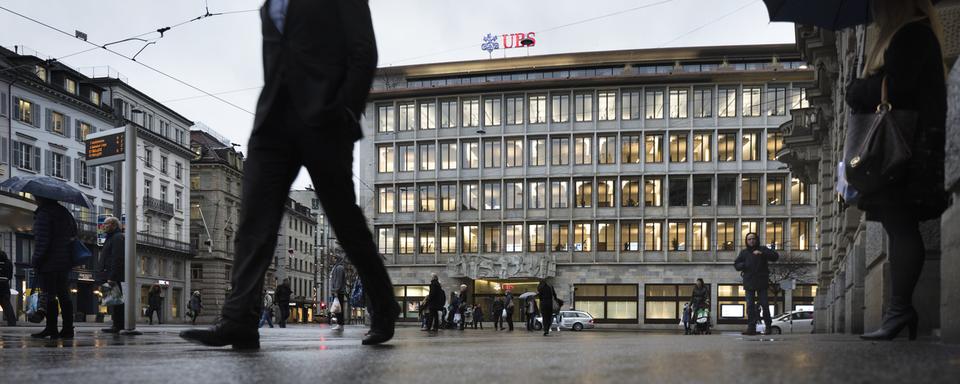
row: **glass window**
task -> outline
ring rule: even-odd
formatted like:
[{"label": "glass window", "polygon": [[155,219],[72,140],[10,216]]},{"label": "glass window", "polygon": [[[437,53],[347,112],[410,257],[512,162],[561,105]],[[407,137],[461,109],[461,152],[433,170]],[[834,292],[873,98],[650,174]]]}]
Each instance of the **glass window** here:
[{"label": "glass window", "polygon": [[511,138],[506,140],[506,167],[519,167],[523,166],[523,138]]},{"label": "glass window", "polygon": [[712,206],[712,186],[713,176],[709,175],[695,175],[693,178],[693,206]]},{"label": "glass window", "polygon": [[617,251],[617,245],[615,237],[616,235],[616,222],[597,222],[597,251]]},{"label": "glass window", "polygon": [[663,135],[661,134],[645,134],[645,159],[646,163],[662,163],[663,161],[662,145]]},{"label": "glass window", "polygon": [[546,139],[542,138],[534,138],[529,140],[529,147],[528,151],[530,156],[529,163],[530,166],[542,166],[546,165],[547,150],[546,149]]},{"label": "glass window", "polygon": [[648,221],[644,223],[644,251],[662,251],[662,222],[652,222]]},{"label": "glass window", "polygon": [[658,176],[648,176],[644,178],[644,201],[646,207],[658,207],[662,206],[662,195],[663,191],[662,182],[662,177]]},{"label": "glass window", "polygon": [[378,245],[378,249],[379,253],[389,255],[394,253],[394,232],[393,228],[389,227],[379,227],[375,230],[377,231]]},{"label": "glass window", "polygon": [[565,180],[551,180],[551,208],[565,208],[569,207],[569,188],[568,190],[569,181]]},{"label": "glass window", "polygon": [[768,87],[767,92],[767,115],[772,116],[785,116],[787,112],[787,106],[786,87],[780,86],[775,87]]},{"label": "glass window", "polygon": [[381,105],[377,107],[378,128],[378,132],[394,132],[394,105]]},{"label": "glass window", "polygon": [[478,99],[464,99],[462,102],[462,127],[476,127],[480,125],[480,105]]},{"label": "glass window", "polygon": [[759,139],[760,133],[755,131],[744,131],[742,138],[742,161],[760,161],[760,155],[761,143]]},{"label": "glass window", "polygon": [[16,103],[15,107],[14,116],[18,116],[19,120],[24,123],[32,125],[39,126],[39,120],[35,119],[39,108],[34,108],[36,105],[32,102],[14,97]]},{"label": "glass window", "polygon": [[598,179],[597,184],[597,207],[615,207],[615,189],[616,179]]},{"label": "glass window", "polygon": [[415,249],[415,236],[413,227],[398,227],[397,231],[398,235],[398,254],[413,254]]},{"label": "glass window", "polygon": [[390,186],[388,187],[378,187],[378,194],[379,197],[378,202],[378,213],[382,213],[385,214],[389,213],[393,213],[395,208],[395,191],[394,187]]},{"label": "glass window", "polygon": [[736,117],[737,115],[736,111],[737,101],[737,88],[722,88],[718,90],[718,116],[722,118],[725,117]]},{"label": "glass window", "polygon": [[591,230],[592,226],[591,223],[575,223],[573,234],[574,251],[581,252],[588,252],[592,251],[592,237]]},{"label": "glass window", "polygon": [[768,246],[772,249],[780,249],[784,248],[784,220],[767,220],[765,226],[766,232],[766,236],[765,240]]},{"label": "glass window", "polygon": [[398,131],[408,131],[413,130],[416,126],[416,109],[414,103],[405,103],[399,105],[399,126]]},{"label": "glass window", "polygon": [[524,181],[506,181],[504,184],[505,209],[523,209],[524,193]]},{"label": "glass window", "polygon": [[793,178],[791,181],[791,205],[805,205],[809,204],[808,197],[807,185],[798,178]]},{"label": "glass window", "polygon": [[529,203],[529,209],[542,209],[546,208],[546,181],[531,181],[529,185],[529,194],[530,198]]},{"label": "glass window", "polygon": [[741,246],[743,246],[742,242],[748,233],[754,233],[759,234],[759,221],[749,220],[741,220],[741,232],[739,237],[737,238],[738,242],[741,242]]},{"label": "glass window", "polygon": [[694,117],[699,118],[705,118],[712,117],[712,96],[713,90],[706,88],[696,88],[694,91]]},{"label": "glass window", "polygon": [[737,196],[737,187],[738,179],[737,175],[719,175],[717,178],[717,196],[718,206],[736,206]]},{"label": "glass window", "polygon": [[694,221],[692,225],[692,249],[695,251],[709,251],[711,243],[710,221]]},{"label": "glass window", "polygon": [[621,163],[626,164],[639,164],[641,160],[641,140],[639,135],[623,135],[621,138]]},{"label": "glass window", "polygon": [[783,135],[781,131],[770,129],[772,130],[768,130],[767,137],[767,159],[771,161],[777,160],[777,154],[783,147]]},{"label": "glass window", "polygon": [[429,143],[431,144],[419,144],[420,169],[422,171],[428,171],[436,169],[436,144]]},{"label": "glass window", "polygon": [[410,185],[402,185],[397,187],[398,203],[398,212],[405,213],[415,212],[415,205],[416,201],[415,194],[415,190],[414,186]]},{"label": "glass window", "polygon": [[664,99],[664,90],[648,90],[645,94],[645,113],[646,119],[663,119]]},{"label": "glass window", "polygon": [[809,238],[810,232],[810,220],[793,220],[791,223],[791,242],[790,246],[793,251],[806,251],[810,250],[810,242]]},{"label": "glass window", "polygon": [[693,160],[696,162],[712,162],[712,133],[706,132],[698,132],[693,134]]},{"label": "glass window", "polygon": [[735,233],[736,223],[735,221],[717,221],[717,250],[724,251],[734,251],[737,238]]},{"label": "glass window", "polygon": [[598,101],[598,121],[611,121],[616,120],[616,91],[601,91],[597,93]]},{"label": "glass window", "polygon": [[569,121],[570,109],[570,95],[564,94],[560,95],[552,95],[552,122],[557,123],[564,123]]},{"label": "glass window", "polygon": [[593,184],[592,180],[575,180],[575,207],[580,208],[587,208],[592,207]]},{"label": "glass window", "polygon": [[717,136],[718,156],[718,160],[722,162],[736,162],[736,140],[737,142],[736,132],[725,131],[723,132],[718,132]]},{"label": "glass window", "polygon": [[484,153],[483,155],[485,168],[499,168],[501,165],[501,141],[498,139],[483,139]]},{"label": "glass window", "polygon": [[593,94],[575,94],[575,121],[580,122],[593,121]]},{"label": "glass window", "polygon": [[[562,137],[555,137],[551,137],[551,165],[568,165],[570,156],[569,149],[569,144],[570,138],[566,136]],[[543,163],[538,165],[544,165]]]},{"label": "glass window", "polygon": [[489,223],[483,225],[483,252],[501,252],[502,236],[500,223]]},{"label": "glass window", "polygon": [[672,221],[668,223],[668,232],[669,250],[674,251],[685,251],[687,238],[686,234],[687,230],[687,221]]},{"label": "glass window", "polygon": [[432,254],[436,252],[436,232],[433,226],[426,227],[422,226],[418,227],[419,237],[419,254]]},{"label": "glass window", "polygon": [[436,123],[437,107],[435,102],[424,102],[419,105],[420,113],[420,117],[419,128],[422,130],[436,129],[437,127]]},{"label": "glass window", "polygon": [[760,205],[760,176],[756,175],[744,175],[741,180],[741,202],[743,206]]},{"label": "glass window", "polygon": [[793,88],[791,94],[791,109],[809,108],[809,103],[807,99],[806,88]]},{"label": "glass window", "polygon": [[413,144],[398,144],[399,172],[411,172],[415,170],[416,164],[416,155]]},{"label": "glass window", "polygon": [[688,178],[685,176],[670,176],[669,181],[669,205],[675,207],[680,207],[687,206],[687,196]]},{"label": "glass window", "polygon": [[524,122],[524,103],[523,96],[512,96],[506,98],[506,120],[507,125],[522,125]]},{"label": "glass window", "polygon": [[546,123],[547,115],[547,100],[545,95],[529,96],[529,121],[531,124]]},{"label": "glass window", "polygon": [[670,147],[670,161],[675,163],[678,162],[680,163],[687,162],[687,155],[688,135],[684,132],[679,134],[671,134],[669,143]]},{"label": "glass window", "polygon": [[566,223],[553,223],[551,226],[551,239],[553,251],[569,251],[569,225]]},{"label": "glass window", "polygon": [[606,136],[602,135],[597,138],[598,146],[598,164],[616,164],[616,157],[617,139],[615,135]]},{"label": "glass window", "polygon": [[394,172],[394,149],[392,145],[388,145],[384,146],[378,146],[378,173],[385,173]]},{"label": "glass window", "polygon": [[761,87],[756,86],[754,87],[743,87],[743,117],[757,117],[761,116]]},{"label": "glass window", "polygon": [[767,174],[766,193],[766,201],[767,205],[778,206],[785,204],[785,176],[781,175],[771,175]]},{"label": "glass window", "polygon": [[432,184],[421,184],[419,187],[419,212],[434,212],[436,208],[436,186]]},{"label": "glass window", "polygon": [[588,136],[579,136],[574,138],[575,143],[574,144],[575,148],[574,155],[574,163],[579,165],[592,164],[592,137]]},{"label": "glass window", "polygon": [[457,211],[457,188],[456,184],[442,184],[439,186],[440,192],[440,197],[441,211]]},{"label": "glass window", "polygon": [[479,240],[478,225],[464,225],[461,227],[462,239],[462,252],[469,253],[474,253],[478,252],[479,246]]},{"label": "glass window", "polygon": [[623,177],[621,180],[621,206],[626,207],[638,207],[640,203],[640,181],[639,177]]},{"label": "glass window", "polygon": [[484,210],[500,210],[501,206],[500,201],[501,190],[501,186],[499,182],[483,182],[484,198]]},{"label": "glass window", "polygon": [[686,119],[688,116],[688,97],[689,89],[670,89],[669,97],[670,115],[670,119]]},{"label": "glass window", "polygon": [[545,224],[530,224],[528,227],[528,252],[544,252],[546,249],[546,228]]},{"label": "glass window", "polygon": [[484,120],[483,124],[486,126],[497,126],[501,125],[501,119],[502,113],[501,100],[499,97],[495,98],[490,98],[484,97]]},{"label": "glass window", "polygon": [[505,238],[505,252],[523,252],[523,224],[507,224],[504,226]]},{"label": "glass window", "polygon": [[638,120],[641,116],[640,91],[623,91],[621,94],[621,120]]},{"label": "glass window", "polygon": [[478,168],[480,160],[479,143],[475,141],[462,141],[463,157],[463,161],[462,165],[463,169],[474,169]]},{"label": "glass window", "polygon": [[448,142],[444,143],[440,143],[440,170],[452,170],[457,168],[457,161],[458,157],[457,144],[456,142]]},{"label": "glass window", "polygon": [[477,183],[462,183],[461,186],[462,196],[461,205],[461,210],[477,210],[479,207],[479,192]]},{"label": "glass window", "polygon": [[439,227],[440,253],[456,253],[457,235],[457,228],[455,224],[440,224]]},{"label": "glass window", "polygon": [[621,240],[623,243],[622,251],[639,251],[640,241],[640,226],[638,221],[620,221],[621,236]]}]

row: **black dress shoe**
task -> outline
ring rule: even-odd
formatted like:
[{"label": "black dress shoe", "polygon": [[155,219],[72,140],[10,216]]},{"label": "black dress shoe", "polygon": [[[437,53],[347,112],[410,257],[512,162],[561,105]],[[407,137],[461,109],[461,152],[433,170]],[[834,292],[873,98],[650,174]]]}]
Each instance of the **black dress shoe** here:
[{"label": "black dress shoe", "polygon": [[390,340],[394,335],[396,319],[400,313],[400,307],[392,300],[386,309],[373,311],[372,318],[372,325],[370,330],[362,340],[362,345],[374,345],[383,343]]},{"label": "black dress shoe", "polygon": [[235,322],[224,319],[214,324],[210,329],[194,329],[182,331],[180,337],[190,342],[206,346],[217,347],[230,345],[235,349],[260,349],[258,328],[251,326],[244,326]]},{"label": "black dress shoe", "polygon": [[59,337],[62,339],[73,339],[74,337],[74,328],[72,327],[68,327],[70,328],[65,328],[59,332]]},{"label": "black dress shoe", "polygon": [[101,329],[102,334],[103,333],[114,334],[118,334],[120,330],[120,329],[110,327],[112,328],[105,328]]},{"label": "black dress shoe", "polygon": [[59,333],[54,329],[52,330],[48,329],[44,329],[44,330],[38,333],[31,334],[31,337],[41,339],[49,337],[52,339],[56,339],[59,337]]}]

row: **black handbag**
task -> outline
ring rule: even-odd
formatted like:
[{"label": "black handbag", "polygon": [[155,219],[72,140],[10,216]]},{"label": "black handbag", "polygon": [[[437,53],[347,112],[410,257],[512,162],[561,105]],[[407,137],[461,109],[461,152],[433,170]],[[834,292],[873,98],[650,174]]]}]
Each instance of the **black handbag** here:
[{"label": "black handbag", "polygon": [[912,155],[911,146],[918,119],[917,111],[897,110],[889,103],[888,97],[887,76],[882,79],[881,101],[874,113],[852,113],[848,115],[843,157],[847,182],[861,193],[870,193],[878,191],[898,180],[903,174]]}]

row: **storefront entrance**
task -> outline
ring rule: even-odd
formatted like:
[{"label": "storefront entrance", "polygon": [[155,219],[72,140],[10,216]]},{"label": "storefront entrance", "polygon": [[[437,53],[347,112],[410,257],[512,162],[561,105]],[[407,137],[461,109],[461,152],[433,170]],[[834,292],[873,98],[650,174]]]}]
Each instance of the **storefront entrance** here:
[{"label": "storefront entrance", "polygon": [[473,295],[472,300],[468,297],[468,303],[473,304],[479,304],[483,312],[485,322],[492,322],[496,315],[492,313],[494,299],[498,297],[504,297],[507,290],[511,290],[513,297],[514,309],[512,318],[514,322],[520,322],[525,321],[524,304],[518,297],[526,292],[536,292],[539,282],[534,279],[478,279],[473,281]]}]

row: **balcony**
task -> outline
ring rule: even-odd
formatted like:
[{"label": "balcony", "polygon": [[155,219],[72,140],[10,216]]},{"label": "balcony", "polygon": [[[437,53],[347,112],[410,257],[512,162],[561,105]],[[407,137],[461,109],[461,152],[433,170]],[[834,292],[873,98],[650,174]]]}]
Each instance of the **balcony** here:
[{"label": "balcony", "polygon": [[783,134],[783,147],[777,154],[777,160],[788,165],[792,172],[805,183],[814,185],[818,182],[822,140],[827,127],[822,123],[823,118],[819,107],[812,107],[791,110],[792,120],[781,125],[780,130]]},{"label": "balcony", "polygon": [[149,246],[162,249],[181,253],[191,255],[196,255],[196,250],[190,243],[161,237],[144,233],[137,233],[137,239],[138,245],[145,246]]},{"label": "balcony", "polygon": [[144,197],[143,202],[143,206],[145,210],[149,210],[166,216],[173,217],[174,215],[174,207],[172,203],[165,202],[165,201],[148,197]]}]

